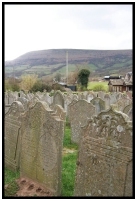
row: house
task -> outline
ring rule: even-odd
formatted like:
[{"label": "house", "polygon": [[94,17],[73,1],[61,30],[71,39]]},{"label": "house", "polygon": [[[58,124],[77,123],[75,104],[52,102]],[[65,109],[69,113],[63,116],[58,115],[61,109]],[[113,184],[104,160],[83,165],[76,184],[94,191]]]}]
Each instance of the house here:
[{"label": "house", "polygon": [[132,91],[132,72],[128,72],[130,73],[127,73],[124,79],[110,79],[108,83],[110,93],[111,92],[120,92],[127,91],[125,92],[130,91]]}]

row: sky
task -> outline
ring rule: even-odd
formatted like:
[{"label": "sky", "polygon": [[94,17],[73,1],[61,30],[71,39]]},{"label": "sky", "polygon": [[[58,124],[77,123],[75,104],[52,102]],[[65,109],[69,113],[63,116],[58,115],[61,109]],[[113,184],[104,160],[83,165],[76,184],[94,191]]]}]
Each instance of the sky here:
[{"label": "sky", "polygon": [[5,61],[15,59],[20,56],[26,53],[31,51],[51,49],[82,49],[105,50],[132,49],[132,5],[120,4],[110,4],[106,5],[104,4],[100,4],[92,5],[94,4],[72,5],[61,4],[55,5],[56,4],[46,5],[48,4],[36,5],[31,4],[29,5],[22,5],[13,4],[9,5],[5,5],[5,23],[4,21],[5,29]]}]

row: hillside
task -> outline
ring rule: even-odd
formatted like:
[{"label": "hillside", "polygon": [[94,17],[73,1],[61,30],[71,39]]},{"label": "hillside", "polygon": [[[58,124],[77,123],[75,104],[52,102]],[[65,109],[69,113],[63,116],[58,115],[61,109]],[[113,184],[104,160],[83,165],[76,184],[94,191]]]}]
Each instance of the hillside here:
[{"label": "hillside", "polygon": [[[22,55],[16,59],[11,61],[6,61],[5,64],[5,75],[8,76],[13,76],[13,72],[15,76],[21,76],[22,74],[29,73],[35,73],[39,75],[39,77],[59,72],[63,74],[66,72],[66,50],[68,51],[68,63],[69,71],[75,71],[77,67],[81,68],[84,67],[89,69],[94,74],[98,76],[102,76],[110,74],[124,74],[129,71],[132,71],[132,50],[89,50],[71,49],[49,49],[51,50],[47,50],[33,51]],[[14,73],[13,71],[13,66],[14,67]]]}]

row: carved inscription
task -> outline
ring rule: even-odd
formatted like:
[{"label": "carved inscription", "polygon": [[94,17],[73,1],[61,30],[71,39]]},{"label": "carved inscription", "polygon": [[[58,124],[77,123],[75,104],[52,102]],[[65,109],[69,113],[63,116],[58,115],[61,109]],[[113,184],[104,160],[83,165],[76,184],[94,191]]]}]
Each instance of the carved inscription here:
[{"label": "carved inscription", "polygon": [[61,164],[62,144],[62,140],[64,133],[64,123],[58,116],[54,116],[55,112],[49,108],[49,106],[44,102],[39,101],[34,107],[29,109],[24,116],[23,120],[24,118],[22,129],[23,134],[22,139],[22,143],[21,166],[21,175],[26,176],[37,181],[50,188],[54,191],[55,195],[60,195],[61,189],[61,178],[60,180],[61,172]]},{"label": "carved inscription", "polygon": [[15,170],[19,168],[20,148],[20,135],[21,119],[21,115],[24,110],[23,106],[20,102],[16,101],[17,102],[13,102],[8,112],[6,113],[5,118],[5,165],[10,168],[10,169]]},{"label": "carved inscription", "polygon": [[111,107],[110,110],[101,112],[97,117],[95,117],[88,121],[88,124],[82,128],[82,136],[79,148],[79,154],[78,158],[76,175],[75,190],[75,196],[132,196],[132,169],[131,171],[132,163],[132,137],[130,132],[132,129],[125,119],[124,114],[116,112]]}]

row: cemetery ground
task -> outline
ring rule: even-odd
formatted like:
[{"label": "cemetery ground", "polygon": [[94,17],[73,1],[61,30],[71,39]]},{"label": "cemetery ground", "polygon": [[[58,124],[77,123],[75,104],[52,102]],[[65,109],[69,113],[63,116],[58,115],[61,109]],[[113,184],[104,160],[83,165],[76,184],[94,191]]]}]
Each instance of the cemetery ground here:
[{"label": "cemetery ground", "polygon": [[[65,133],[64,134],[63,148],[62,167],[62,190],[61,196],[73,196],[74,192],[75,175],[76,167],[76,163],[78,146],[74,143],[71,143],[71,132],[69,123],[66,121]],[[4,180],[5,184],[4,191],[5,197],[13,196],[14,197],[16,196],[17,198],[18,191],[22,196],[26,196],[26,192],[28,194],[25,189],[25,185],[24,183],[23,188],[17,184],[17,182],[19,179],[20,175],[19,171],[14,172],[6,168],[5,169],[5,176]],[[35,197],[38,196],[44,196],[44,194],[43,194],[39,192],[37,193],[33,191],[35,190],[31,190],[30,192],[29,190],[29,196]],[[26,185],[28,185],[27,183],[26,181]],[[47,196],[51,196],[49,195],[47,194]],[[46,192],[45,194],[46,197]]]}]

